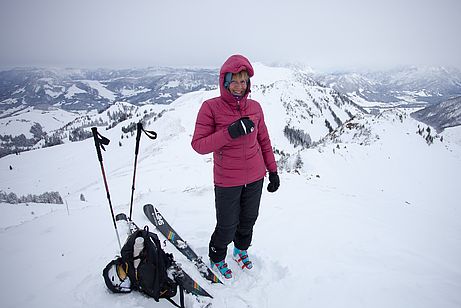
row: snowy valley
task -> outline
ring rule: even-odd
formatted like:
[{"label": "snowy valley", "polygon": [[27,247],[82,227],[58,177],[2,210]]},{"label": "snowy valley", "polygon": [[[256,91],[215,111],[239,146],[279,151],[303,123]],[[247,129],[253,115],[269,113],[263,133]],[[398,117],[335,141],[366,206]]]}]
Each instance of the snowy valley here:
[{"label": "snowy valley", "polygon": [[[251,96],[261,103],[280,169],[281,187],[274,195],[264,190],[253,242],[249,252],[254,261],[254,270],[244,273],[229,259],[235,277],[223,285],[213,285],[204,280],[187,260],[168,243],[165,248],[215,299],[198,301],[191,295],[186,296],[186,307],[201,307],[210,302],[214,308],[235,307],[431,307],[461,307],[461,218],[459,180],[461,172],[461,125],[452,125],[437,133],[409,115],[418,108],[383,108],[373,115],[350,96],[323,85],[309,74],[299,70],[256,64]],[[86,139],[92,126],[97,126],[100,133],[112,141],[103,153],[105,170],[115,213],[128,212],[132,183],[135,139],[133,125],[142,120],[146,128],[157,132],[158,138],[154,142],[142,136],[138,159],[133,217],[138,225],[152,227],[142,212],[142,205],[153,203],[197,252],[207,259],[208,241],[214,226],[214,202],[211,155],[202,156],[194,152],[190,145],[197,113],[202,101],[218,95],[218,90],[204,89],[182,94],[169,104],[116,102],[100,113],[58,109],[44,121],[43,130],[60,138],[62,144],[23,152],[18,155],[11,154],[0,158],[0,191],[20,196],[55,191],[62,196],[63,204],[0,204],[0,253],[6,266],[0,287],[3,307],[171,307],[165,300],[158,303],[136,292],[125,295],[111,294],[106,288],[101,274],[104,267],[119,252],[99,165],[92,138]],[[11,124],[12,117],[2,118],[1,135],[10,134],[9,129],[21,130],[20,121]],[[32,108],[23,110],[32,122],[42,121],[47,115]],[[70,142],[70,132],[76,131],[83,136],[81,141]]]}]

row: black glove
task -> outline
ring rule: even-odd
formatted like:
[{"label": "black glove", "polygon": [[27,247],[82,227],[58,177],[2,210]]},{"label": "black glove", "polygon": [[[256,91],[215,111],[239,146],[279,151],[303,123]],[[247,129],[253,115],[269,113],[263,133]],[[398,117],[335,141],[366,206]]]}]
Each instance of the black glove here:
[{"label": "black glove", "polygon": [[277,191],[280,185],[280,180],[278,175],[277,172],[269,172],[269,182],[270,182],[267,187],[267,190],[272,193],[273,192]]},{"label": "black glove", "polygon": [[243,117],[238,120],[234,122],[228,127],[228,131],[231,137],[234,139],[239,137],[250,133],[253,132],[254,128],[254,123],[248,118],[250,117]]}]

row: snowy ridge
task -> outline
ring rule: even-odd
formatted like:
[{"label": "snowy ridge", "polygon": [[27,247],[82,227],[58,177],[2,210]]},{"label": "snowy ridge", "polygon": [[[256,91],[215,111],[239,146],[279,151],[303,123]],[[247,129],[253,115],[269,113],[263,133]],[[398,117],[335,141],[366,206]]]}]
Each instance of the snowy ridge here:
[{"label": "snowy ridge", "polygon": [[255,77],[256,82],[252,89],[251,97],[262,103],[265,112],[275,115],[275,121],[269,121],[268,126],[270,126],[276,135],[274,139],[273,146],[287,150],[293,151],[295,147],[288,145],[289,141],[285,136],[286,128],[299,131],[308,135],[309,144],[315,143],[331,131],[355,115],[364,112],[364,110],[347,98],[332,89],[322,86],[302,71],[281,69],[277,69],[276,76],[281,76],[281,78],[266,78],[264,82],[258,82],[258,77]]},{"label": "snowy ridge", "polygon": [[[459,267],[461,241],[459,176],[461,169],[460,131],[453,128],[443,132],[444,140],[437,139],[429,146],[417,132],[419,123],[403,111],[391,111],[375,116],[357,111],[351,120],[345,111],[356,111],[353,104],[334,98],[336,92],[291,78],[287,80],[274,80],[265,87],[257,79],[251,96],[261,102],[273,145],[282,151],[298,155],[303,163],[295,170],[281,172],[281,187],[275,194],[263,192],[260,215],[256,224],[253,243],[249,251],[255,269],[245,274],[229,259],[235,278],[224,285],[212,285],[200,277],[191,264],[170,246],[165,246],[196,280],[213,295],[212,307],[383,307],[459,307],[461,282]],[[13,223],[3,222],[0,231],[0,253],[5,264],[22,264],[18,267],[4,267],[5,279],[0,282],[3,306],[12,307],[171,307],[167,301],[158,303],[135,292],[125,295],[115,295],[106,290],[101,274],[104,267],[115,255],[118,249],[93,140],[87,139],[0,158],[0,189],[21,194],[58,190],[70,208],[56,206],[35,216],[26,212],[13,219]],[[138,225],[149,224],[141,209],[146,202],[154,204],[195,251],[206,258],[209,237],[214,227],[214,204],[211,155],[197,155],[190,146],[197,111],[204,100],[216,96],[218,90],[187,93],[168,106],[161,117],[145,125],[159,134],[155,142],[142,136],[138,160],[133,218]],[[145,105],[133,110],[133,116],[107,130],[105,125],[99,127],[100,133],[112,140],[103,155],[106,174],[115,212],[127,212],[132,182],[135,138],[129,134],[122,135],[121,128],[142,118],[145,110],[159,114],[167,107]],[[301,129],[317,117],[309,118],[308,108],[325,119],[334,111],[342,122],[310,148],[294,147],[282,133],[288,122]],[[186,296],[186,307],[203,307],[192,296]],[[119,104],[109,111],[121,110],[128,105]],[[314,136],[315,129],[312,123],[306,131]],[[10,211],[15,205],[0,204],[0,210],[6,207]],[[298,99],[307,106],[294,106]],[[94,117],[107,117],[107,112]],[[87,201],[79,201],[82,193]]]}]

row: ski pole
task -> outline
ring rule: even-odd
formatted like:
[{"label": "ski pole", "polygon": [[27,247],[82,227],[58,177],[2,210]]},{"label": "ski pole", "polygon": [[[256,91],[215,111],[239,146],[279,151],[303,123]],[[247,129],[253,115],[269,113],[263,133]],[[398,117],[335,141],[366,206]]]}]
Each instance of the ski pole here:
[{"label": "ski pole", "polygon": [[114,225],[115,231],[120,249],[122,249],[122,248],[118,231],[115,219],[115,217],[112,204],[111,202],[109,190],[107,182],[104,168],[103,163],[103,159],[101,151],[101,148],[105,151],[104,145],[108,145],[110,141],[109,139],[99,134],[97,130],[97,127],[93,127],[91,128],[93,135],[96,149],[101,169],[108,200],[111,213],[112,220]]},{"label": "ski pole", "polygon": [[148,131],[144,130],[144,129],[141,122],[137,122],[137,132],[136,139],[135,152],[134,169],[132,185],[132,190],[131,194],[130,207],[129,220],[131,223],[132,216],[132,212],[133,202],[135,187],[135,183],[137,164],[137,159],[139,151],[139,147],[141,135],[141,132],[144,132],[149,138],[153,140],[157,138],[157,133],[153,131]]}]

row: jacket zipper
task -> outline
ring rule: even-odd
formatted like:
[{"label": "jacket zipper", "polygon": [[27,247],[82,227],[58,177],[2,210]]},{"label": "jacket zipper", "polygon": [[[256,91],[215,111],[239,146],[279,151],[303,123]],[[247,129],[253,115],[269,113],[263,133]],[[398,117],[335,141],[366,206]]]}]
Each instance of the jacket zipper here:
[{"label": "jacket zipper", "polygon": [[[245,173],[244,186],[246,187],[248,180],[248,169],[246,155],[246,143],[247,143],[246,139],[244,139],[243,146],[243,157],[244,161]],[[242,118],[242,113],[240,107],[240,100],[237,100],[237,109],[241,118]]]}]

